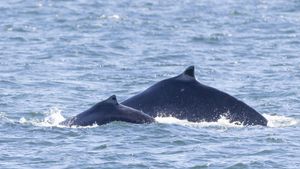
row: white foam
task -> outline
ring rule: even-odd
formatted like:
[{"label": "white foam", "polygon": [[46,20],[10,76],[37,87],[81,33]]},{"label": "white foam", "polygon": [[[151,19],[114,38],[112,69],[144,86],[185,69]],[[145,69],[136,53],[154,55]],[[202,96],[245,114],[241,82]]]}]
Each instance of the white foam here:
[{"label": "white foam", "polygon": [[119,15],[115,14],[111,15],[101,15],[100,18],[103,19],[107,19],[116,20],[120,20],[121,18]]},{"label": "white foam", "polygon": [[118,20],[118,19],[122,18],[118,15],[114,14],[115,15],[111,15],[109,18]]},{"label": "white foam", "polygon": [[[243,124],[237,122],[233,123],[229,123],[231,122],[225,117],[221,117],[218,121],[214,122],[190,122],[186,120],[181,120],[174,117],[156,117],[155,119],[158,123],[171,124],[176,124],[185,126],[198,127],[218,127],[233,128],[237,128],[244,127]],[[66,119],[64,117],[61,113],[61,110],[57,108],[54,107],[45,112],[43,112],[44,116],[44,118],[40,119],[27,119],[23,117],[19,119],[19,123],[24,124],[31,124],[35,126],[48,127],[66,127],[68,126],[63,126],[58,124]],[[300,120],[290,117],[275,115],[263,114],[263,115],[268,121],[267,127],[278,128],[283,127],[294,126],[300,124]],[[73,126],[70,128],[93,128],[98,126],[99,125],[95,124],[91,126],[80,127],[82,126]],[[0,118],[4,119],[9,120],[6,116],[6,114],[2,112],[0,112]]]},{"label": "white foam", "polygon": [[[186,120],[181,120],[174,117],[156,117],[155,119],[158,123],[171,124],[176,124],[185,126],[200,127],[232,127],[236,128],[240,127],[244,127],[244,125],[238,122],[230,123],[229,119],[228,119],[225,117],[221,117],[218,121],[214,122],[190,122]],[[283,116],[281,116],[264,114],[263,115],[268,121],[268,125],[266,126],[275,128],[293,126],[299,124],[300,124],[300,121],[297,119],[289,117]]]},{"label": "white foam", "polygon": [[281,116],[277,115],[273,115],[263,114],[263,115],[268,121],[268,122],[267,126],[269,127],[273,127],[277,128],[282,127],[294,126],[298,124],[299,124],[299,120],[291,117]]},{"label": "white foam", "polygon": [[200,127],[236,127],[243,127],[243,125],[242,124],[237,122],[231,123],[230,122],[226,117],[221,117],[218,121],[214,122],[190,122],[186,120],[181,120],[174,117],[156,117],[155,120],[159,123],[172,124],[176,124],[185,126]]},{"label": "white foam", "polygon": [[0,120],[3,121],[11,123],[14,121],[8,118],[7,117],[6,113],[4,112],[0,112]]},{"label": "white foam", "polygon": [[0,118],[4,118],[6,114],[7,113],[1,112],[0,113]]},{"label": "white foam", "polygon": [[54,108],[50,109],[47,113],[48,116],[45,117],[44,122],[49,124],[56,125],[57,125],[61,122],[65,120],[65,119],[61,114],[61,110],[60,110],[57,108]]},{"label": "white foam", "polygon": [[65,119],[61,114],[61,110],[58,110],[60,109],[54,107],[43,113],[46,116],[42,119],[29,119],[23,118],[25,117],[20,118],[19,123],[24,124],[31,124],[37,126],[51,127],[55,126],[59,126],[59,123],[65,120]]},{"label": "white foam", "polygon": [[52,127],[69,128],[93,128],[99,126],[96,124],[94,124],[90,126],[71,126],[71,127],[58,124],[65,120],[64,116],[61,114],[61,110],[55,107],[54,107],[43,113],[46,116],[42,119],[27,119],[23,117],[19,119],[19,123],[24,124],[30,124],[35,126],[44,127]]}]

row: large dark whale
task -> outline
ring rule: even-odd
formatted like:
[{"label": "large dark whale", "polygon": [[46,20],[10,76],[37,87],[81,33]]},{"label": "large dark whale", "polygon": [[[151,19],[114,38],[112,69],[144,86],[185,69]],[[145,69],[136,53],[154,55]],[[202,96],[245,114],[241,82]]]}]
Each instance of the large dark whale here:
[{"label": "large dark whale", "polygon": [[163,80],[155,84],[144,91],[122,102],[125,105],[142,111],[148,114],[152,117],[161,116],[171,116],[180,119],[186,119],[193,122],[208,121],[206,122],[216,121],[222,117],[222,116],[228,118],[232,122],[239,122],[245,125],[260,125],[267,126],[267,120],[260,114],[252,108],[243,102],[226,93],[214,88],[202,84],[195,79],[194,72],[194,66],[190,66],[181,74],[175,77]]},{"label": "large dark whale", "polygon": [[108,99],[98,103],[89,109],[79,114],[60,123],[60,125],[73,126],[86,126],[95,124],[100,125],[101,125],[114,121],[121,121],[140,124],[143,123],[149,123],[154,122],[154,119],[148,115],[140,111],[123,105],[118,103],[118,102],[115,95],[112,96],[108,98]]}]

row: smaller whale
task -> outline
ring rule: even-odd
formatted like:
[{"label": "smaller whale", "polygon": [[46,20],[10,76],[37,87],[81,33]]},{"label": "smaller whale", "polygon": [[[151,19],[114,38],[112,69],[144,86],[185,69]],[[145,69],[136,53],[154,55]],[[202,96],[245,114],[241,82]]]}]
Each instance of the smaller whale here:
[{"label": "smaller whale", "polygon": [[153,118],[146,114],[141,111],[119,104],[115,95],[113,95],[106,100],[105,100],[98,103],[89,109],[79,114],[60,123],[60,125],[71,126],[87,126],[95,124],[100,125],[106,124],[110,122],[116,121],[120,121],[139,124],[146,123],[151,123],[155,121],[154,118]]}]

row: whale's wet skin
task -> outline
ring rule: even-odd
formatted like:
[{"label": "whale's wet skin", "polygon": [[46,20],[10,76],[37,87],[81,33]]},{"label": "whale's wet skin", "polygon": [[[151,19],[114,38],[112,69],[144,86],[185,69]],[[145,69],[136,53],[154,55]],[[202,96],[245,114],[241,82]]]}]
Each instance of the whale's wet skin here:
[{"label": "whale's wet skin", "polygon": [[[116,1],[78,0],[68,1],[48,0],[32,1],[2,0],[0,4],[0,169],[23,168],[135,168],[139,169],[150,168],[194,168],[238,168],[299,169],[300,140],[300,87],[300,48],[299,1],[267,0],[245,0],[241,1],[225,0],[178,1],[170,0]],[[178,117],[155,117],[155,123],[145,124],[137,124],[120,121],[113,121],[104,125],[80,126],[73,125],[69,126],[61,125],[62,121],[67,120],[87,110],[105,98],[115,93],[119,101],[124,101],[136,95],[160,81],[176,76],[184,71],[189,65],[195,65],[195,76],[200,83],[206,86],[211,86],[245,103],[267,119],[267,126],[256,125],[252,126],[236,125],[223,113],[218,120],[197,122]]]},{"label": "whale's wet skin", "polygon": [[151,123],[155,121],[153,118],[146,114],[130,107],[128,107],[118,103],[118,102],[115,95],[114,95],[103,101],[98,103],[92,107],[85,111],[79,114],[60,123],[60,125],[71,126],[90,126],[95,124],[98,125],[103,125],[112,122],[117,121],[121,121],[138,124]]},{"label": "whale's wet skin", "polygon": [[181,74],[175,77],[163,80],[155,84],[144,91],[126,100],[122,103],[133,108],[141,110],[153,117],[162,116],[166,117],[170,116],[195,122],[207,121],[209,122],[218,120],[223,116],[227,117],[232,122],[239,122],[245,125],[260,125],[267,126],[267,120],[252,108],[228,94],[211,87],[203,85],[196,80],[194,74],[194,66],[190,66]]}]

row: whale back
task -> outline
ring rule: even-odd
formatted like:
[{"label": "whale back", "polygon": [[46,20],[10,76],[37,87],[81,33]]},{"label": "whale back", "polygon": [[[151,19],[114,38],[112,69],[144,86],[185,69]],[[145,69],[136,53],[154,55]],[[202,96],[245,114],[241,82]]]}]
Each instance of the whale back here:
[{"label": "whale back", "polygon": [[154,119],[148,115],[138,110],[119,104],[115,95],[112,95],[112,96],[105,100],[100,102],[93,106],[89,109],[61,123],[62,125],[66,125],[70,126],[74,125],[79,126],[86,126],[95,124],[100,125],[101,125],[114,121],[121,121],[133,123],[149,123],[154,122]]},{"label": "whale back", "polygon": [[195,79],[194,66],[190,66],[180,75],[167,79],[161,81],[155,84],[144,91],[122,102],[122,104],[141,110],[153,117],[162,116],[172,116],[181,119],[186,119],[193,122],[206,121],[216,121],[223,116],[227,117],[231,122],[236,121],[240,122],[246,125],[253,125],[257,124],[262,125],[267,125],[267,120],[252,108],[243,102],[226,93],[214,88],[202,84]]}]

